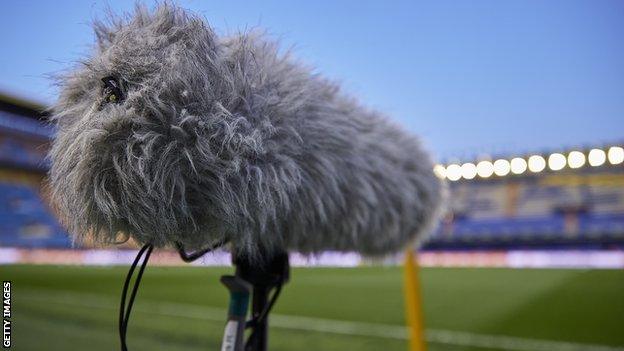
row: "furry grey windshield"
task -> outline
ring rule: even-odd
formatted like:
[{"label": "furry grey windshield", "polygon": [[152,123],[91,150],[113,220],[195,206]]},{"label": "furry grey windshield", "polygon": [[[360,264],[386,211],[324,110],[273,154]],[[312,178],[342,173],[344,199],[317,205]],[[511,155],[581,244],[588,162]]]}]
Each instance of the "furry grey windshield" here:
[{"label": "furry grey windshield", "polygon": [[179,242],[191,249],[228,240],[236,251],[253,257],[279,249],[291,249],[308,253],[323,250],[352,250],[374,255],[396,251],[422,238],[435,220],[442,201],[443,185],[433,174],[431,161],[417,138],[402,130],[377,111],[366,108],[332,82],[278,49],[277,43],[254,31],[219,38],[203,19],[173,5],[163,4],[151,10],[139,5],[132,14],[93,24],[97,41],[91,55],[58,78],[61,92],[51,117],[58,129],[50,155],[52,166],[49,175],[53,201],[70,233],[79,241],[89,238],[105,245],[129,238],[160,247]]}]

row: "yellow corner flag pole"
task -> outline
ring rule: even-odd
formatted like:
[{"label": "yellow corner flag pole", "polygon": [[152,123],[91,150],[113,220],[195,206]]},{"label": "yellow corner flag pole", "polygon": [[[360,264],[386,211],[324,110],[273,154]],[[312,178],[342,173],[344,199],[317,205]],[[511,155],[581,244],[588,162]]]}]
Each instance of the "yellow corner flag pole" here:
[{"label": "yellow corner flag pole", "polygon": [[406,316],[409,334],[409,351],[427,351],[424,335],[424,328],[421,293],[420,284],[419,269],[415,254],[411,248],[405,252],[404,279],[404,288],[405,300]]}]

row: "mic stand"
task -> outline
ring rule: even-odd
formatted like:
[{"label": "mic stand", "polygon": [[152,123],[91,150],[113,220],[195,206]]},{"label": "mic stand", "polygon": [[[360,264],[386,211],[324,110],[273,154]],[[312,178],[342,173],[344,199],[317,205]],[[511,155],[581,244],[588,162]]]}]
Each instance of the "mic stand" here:
[{"label": "mic stand", "polygon": [[[235,276],[228,275],[220,277],[222,282],[230,292],[230,304],[228,318],[221,351],[266,351],[268,343],[268,319],[269,313],[281,291],[282,285],[289,280],[289,267],[288,254],[284,251],[267,258],[263,258],[261,262],[250,262],[246,257],[234,256],[233,263],[236,267]],[[251,319],[245,322],[246,314],[251,292],[252,294]],[[246,342],[244,342],[244,329],[250,329],[251,332]],[[271,290],[275,291],[269,299]]]}]

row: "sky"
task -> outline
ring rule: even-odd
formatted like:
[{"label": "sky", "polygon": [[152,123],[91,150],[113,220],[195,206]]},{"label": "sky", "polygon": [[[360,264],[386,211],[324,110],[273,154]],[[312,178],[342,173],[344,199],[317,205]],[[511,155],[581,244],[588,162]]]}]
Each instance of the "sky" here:
[{"label": "sky", "polygon": [[[252,28],[264,28],[286,48],[293,47],[296,58],[315,67],[317,72],[342,83],[346,91],[366,105],[381,111],[410,131],[421,136],[425,145],[441,161],[467,160],[488,155],[502,156],[622,143],[624,138],[624,1],[612,0],[406,1],[306,1],[177,1],[183,7],[202,15],[222,35]],[[132,1],[4,1],[0,11],[0,91],[49,104],[54,101],[58,93],[48,76],[72,66],[76,60],[89,54],[94,38],[89,22],[103,16],[107,7],[119,13],[133,8]]]}]

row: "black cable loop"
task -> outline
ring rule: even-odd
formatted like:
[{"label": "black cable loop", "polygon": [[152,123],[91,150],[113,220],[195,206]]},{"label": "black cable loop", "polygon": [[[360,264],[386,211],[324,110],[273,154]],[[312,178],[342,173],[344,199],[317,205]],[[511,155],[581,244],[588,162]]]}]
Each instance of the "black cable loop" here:
[{"label": "black cable loop", "polygon": [[[142,277],[150,256],[153,250],[153,246],[150,244],[145,244],[139,251],[129,270],[125,280],[121,298],[119,318],[119,333],[122,351],[128,351],[126,340],[127,331],[130,315]],[[145,255],[134,283],[133,288],[126,308],[126,299],[131,279],[140,260]]]},{"label": "black cable loop", "polygon": [[184,262],[189,263],[194,261],[198,259],[207,253],[212,251],[226,244],[228,241],[220,241],[205,248],[191,253],[187,253],[184,249],[183,245],[179,242],[175,242],[175,245],[178,251],[180,257]]},{"label": "black cable loop", "polygon": [[263,311],[256,317],[246,322],[245,328],[247,329],[255,327],[258,323],[262,321],[266,318],[276,302],[280,294],[283,285],[281,283],[275,287],[275,290],[269,302],[265,307]]},{"label": "black cable loop", "polygon": [[281,283],[276,286],[270,301],[265,307],[263,311],[256,317],[246,322],[245,329],[251,328],[252,330],[245,343],[245,349],[247,350],[250,346],[252,341],[258,337],[257,329],[255,327],[263,321],[268,315],[278,298],[282,289],[283,284]]},{"label": "black cable loop", "polygon": [[[132,309],[144,271],[146,267],[153,249],[153,244],[145,244],[138,252],[129,270],[125,280],[122,292],[119,315],[119,332],[121,347],[121,351],[128,351],[126,340],[128,325]],[[191,262],[196,260],[205,254],[223,245],[228,241],[224,241],[210,246],[206,248],[189,254],[185,252],[181,243],[175,242],[179,254],[183,261],[187,262]],[[142,257],[143,259],[138,272],[128,302],[126,307],[126,300],[128,293],[130,282],[136,268],[139,264]],[[271,305],[275,302],[273,301]]]}]

